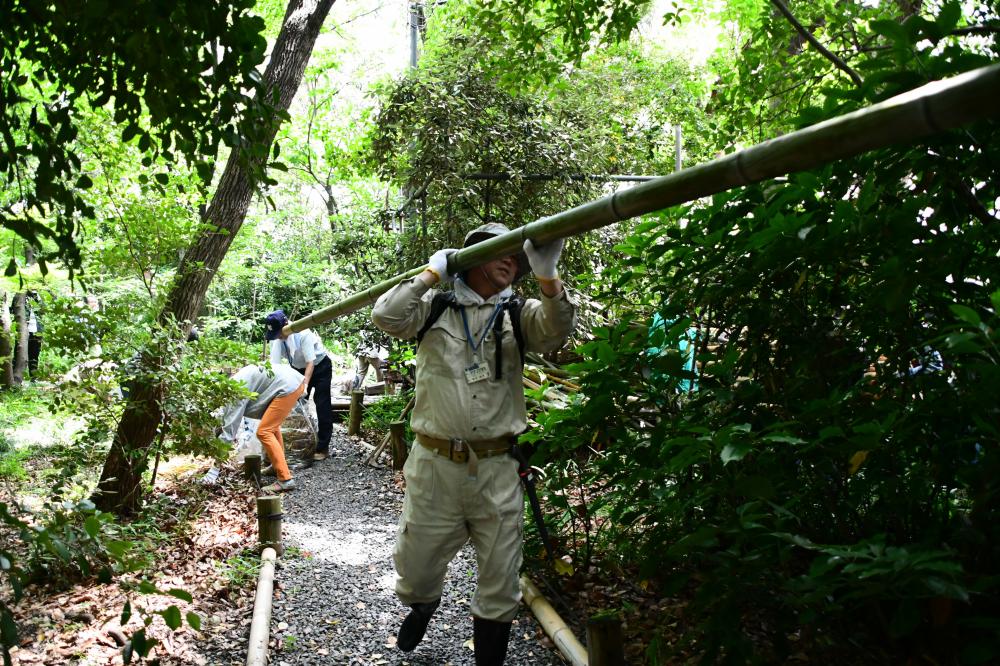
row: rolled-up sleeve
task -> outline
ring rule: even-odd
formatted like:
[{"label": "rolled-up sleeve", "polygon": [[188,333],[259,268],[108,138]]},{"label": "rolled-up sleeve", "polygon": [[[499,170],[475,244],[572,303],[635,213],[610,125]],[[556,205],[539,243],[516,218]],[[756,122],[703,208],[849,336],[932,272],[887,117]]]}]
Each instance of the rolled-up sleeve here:
[{"label": "rolled-up sleeve", "polygon": [[528,299],[525,303],[521,316],[521,324],[527,350],[544,353],[553,351],[562,346],[576,328],[576,307],[564,288],[559,295],[552,298],[542,295],[540,300]]},{"label": "rolled-up sleeve", "polygon": [[436,291],[431,289],[415,276],[400,283],[384,294],[376,302],[372,311],[372,322],[380,329],[391,336],[401,339],[414,338],[430,312],[430,303]]},{"label": "rolled-up sleeve", "polygon": [[315,363],[318,356],[317,349],[319,345],[319,339],[317,335],[310,331],[310,332],[302,334],[299,340],[301,352],[303,358],[304,364]]}]

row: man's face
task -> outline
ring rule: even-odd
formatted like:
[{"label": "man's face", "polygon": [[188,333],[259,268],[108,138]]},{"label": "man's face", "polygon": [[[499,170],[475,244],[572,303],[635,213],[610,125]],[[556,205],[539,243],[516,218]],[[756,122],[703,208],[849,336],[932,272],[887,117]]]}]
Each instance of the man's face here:
[{"label": "man's face", "polygon": [[479,267],[471,269],[468,274],[468,284],[482,296],[487,297],[500,292],[511,285],[516,275],[518,266],[514,254],[506,257],[490,261]]}]

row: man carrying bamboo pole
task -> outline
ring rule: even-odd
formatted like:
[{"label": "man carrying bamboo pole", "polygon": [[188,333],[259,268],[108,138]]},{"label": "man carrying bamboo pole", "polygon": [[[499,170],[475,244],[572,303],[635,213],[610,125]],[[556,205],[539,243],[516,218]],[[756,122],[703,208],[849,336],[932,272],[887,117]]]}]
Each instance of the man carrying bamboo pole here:
[{"label": "man carrying bamboo pole", "polygon": [[[476,666],[499,666],[505,659],[511,626],[520,600],[518,578],[521,561],[523,498],[517,463],[510,455],[511,447],[527,425],[521,370],[523,350],[542,352],[558,349],[576,326],[575,307],[564,290],[556,269],[563,243],[561,239],[538,248],[526,240],[523,252],[473,267],[455,279],[446,272],[451,248],[434,253],[425,271],[380,296],[371,315],[376,326],[400,339],[418,338],[415,405],[410,423],[417,441],[405,465],[406,492],[394,554],[398,576],[396,594],[411,609],[398,632],[397,647],[406,652],[416,649],[439,602],[447,565],[466,541],[471,539],[477,555],[479,579],[472,603]],[[540,284],[541,300],[514,297],[510,286],[530,269]],[[490,223],[474,230],[465,237],[465,247],[508,232],[504,224]],[[453,293],[431,289],[435,284],[455,280]]]}]

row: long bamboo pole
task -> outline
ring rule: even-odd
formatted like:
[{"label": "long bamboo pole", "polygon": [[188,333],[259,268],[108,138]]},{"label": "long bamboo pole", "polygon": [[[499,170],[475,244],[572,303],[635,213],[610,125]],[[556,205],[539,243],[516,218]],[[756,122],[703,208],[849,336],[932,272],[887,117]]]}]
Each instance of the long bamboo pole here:
[{"label": "long bamboo pole", "polygon": [[[912,142],[929,135],[978,121],[1000,116],[1000,63],[923,86],[876,104],[767,141],[744,150],[653,180],[536,221],[507,233],[456,252],[449,259],[449,273],[457,273],[497,258],[520,252],[526,238],[540,245],[710,195],[901,143]],[[343,316],[375,302],[379,296],[400,282],[422,272],[427,266],[421,266],[387,280],[287,325],[284,331],[291,333]]]}]

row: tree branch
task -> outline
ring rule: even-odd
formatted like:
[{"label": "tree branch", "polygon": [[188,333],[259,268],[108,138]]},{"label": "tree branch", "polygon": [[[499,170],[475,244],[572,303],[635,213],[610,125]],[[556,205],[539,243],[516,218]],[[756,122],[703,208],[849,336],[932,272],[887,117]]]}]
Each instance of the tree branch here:
[{"label": "tree branch", "polygon": [[822,55],[831,62],[839,69],[847,74],[859,88],[863,83],[861,77],[848,65],[840,58],[831,52],[824,46],[797,20],[784,3],[780,0],[771,0],[771,2],[778,10],[789,22],[800,35],[804,38]]}]

